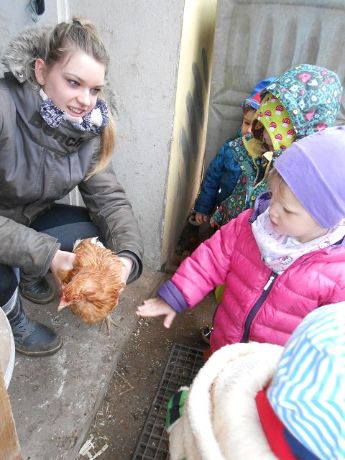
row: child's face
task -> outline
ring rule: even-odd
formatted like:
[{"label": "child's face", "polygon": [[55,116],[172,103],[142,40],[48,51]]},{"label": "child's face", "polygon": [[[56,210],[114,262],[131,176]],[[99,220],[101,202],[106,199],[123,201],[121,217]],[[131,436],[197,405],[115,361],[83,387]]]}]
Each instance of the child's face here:
[{"label": "child's face", "polygon": [[269,151],[273,151],[274,149],[271,139],[266,129],[264,129],[263,132],[263,141],[265,145]]},{"label": "child's face", "polygon": [[262,123],[260,121],[254,120],[253,120],[252,131],[254,137],[260,141],[263,145],[263,151],[274,151],[275,149],[272,142],[271,138],[269,134]]},{"label": "child's face", "polygon": [[76,50],[70,54],[67,58],[60,62],[58,62],[48,68],[42,59],[37,59],[35,65],[35,72],[37,81],[42,87],[44,91],[57,107],[68,114],[74,117],[83,117],[95,107],[100,89],[104,86],[105,70],[104,65],[98,62],[92,57],[80,50]]},{"label": "child's face", "polygon": [[254,108],[253,110],[248,110],[244,113],[241,128],[242,136],[251,133],[252,122],[254,117],[255,112]]},{"label": "child's face", "polygon": [[308,212],[304,208],[300,203],[287,185],[281,181],[280,177],[273,177],[270,186],[272,195],[269,208],[269,216],[273,227],[276,232],[283,235],[287,235],[293,237],[302,243],[310,241],[327,233],[328,230],[320,227]]}]

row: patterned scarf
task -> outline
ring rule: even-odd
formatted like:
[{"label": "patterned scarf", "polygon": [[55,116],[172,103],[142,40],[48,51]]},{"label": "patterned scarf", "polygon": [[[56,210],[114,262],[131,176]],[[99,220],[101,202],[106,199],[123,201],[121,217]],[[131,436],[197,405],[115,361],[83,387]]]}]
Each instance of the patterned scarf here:
[{"label": "patterned scarf", "polygon": [[99,135],[101,131],[108,123],[109,119],[108,108],[106,102],[102,100],[98,100],[94,109],[83,117],[73,117],[67,114],[56,106],[50,98],[46,95],[42,89],[41,89],[39,93],[42,98],[40,113],[42,117],[50,127],[55,128],[59,127],[62,121],[65,120],[71,123],[73,127],[81,131],[91,132]]}]

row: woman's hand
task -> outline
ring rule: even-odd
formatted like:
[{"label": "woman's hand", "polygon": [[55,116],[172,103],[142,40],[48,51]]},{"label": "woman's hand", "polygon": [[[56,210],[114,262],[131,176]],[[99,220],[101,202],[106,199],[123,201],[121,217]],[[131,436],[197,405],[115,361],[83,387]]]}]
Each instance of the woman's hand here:
[{"label": "woman's hand", "polygon": [[131,272],[133,264],[133,262],[130,258],[124,257],[119,256],[123,265],[123,268],[121,276],[121,280],[125,285],[127,282],[127,280]]},{"label": "woman's hand", "polygon": [[175,310],[167,304],[164,300],[159,297],[149,299],[144,301],[143,305],[138,306],[136,313],[138,316],[147,317],[166,316],[163,323],[166,328],[170,328],[171,325],[176,315]]},{"label": "woman's hand", "polygon": [[66,272],[68,272],[73,269],[75,258],[75,254],[71,252],[58,250],[52,260],[50,268],[52,273],[59,288],[61,289],[61,279],[64,277],[60,275],[62,275]]}]

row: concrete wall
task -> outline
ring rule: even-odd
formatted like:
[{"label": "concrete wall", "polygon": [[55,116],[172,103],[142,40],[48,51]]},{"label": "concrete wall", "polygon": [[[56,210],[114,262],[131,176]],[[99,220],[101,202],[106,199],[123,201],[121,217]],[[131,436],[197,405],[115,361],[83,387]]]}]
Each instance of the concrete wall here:
[{"label": "concrete wall", "polygon": [[[0,49],[0,56],[2,56],[3,52],[11,38],[12,38],[25,28],[35,26],[39,26],[43,24],[55,24],[57,19],[57,3],[54,1],[46,2],[46,9],[44,15],[35,18],[32,14],[32,11],[28,5],[28,0],[14,0],[10,2],[4,0],[0,0],[0,28],[1,32]],[[2,73],[3,68],[0,62],[0,72]],[[32,19],[38,19],[37,23]]]},{"label": "concrete wall", "polygon": [[[51,2],[46,0],[46,13],[40,17],[38,25],[52,23],[69,18],[75,15],[91,18],[97,26],[111,55],[110,80],[118,96],[117,145],[114,161],[119,181],[124,185],[137,217],[144,237],[146,262],[152,267],[159,268],[161,264],[162,224],[164,213],[164,201],[171,144],[176,93],[176,85],[185,0],[175,0],[171,2],[148,0],[144,2],[129,0],[104,0],[100,2],[81,0]],[[10,4],[4,0],[0,0],[0,23],[2,30],[1,51],[5,47],[10,37],[15,35],[25,27],[33,25],[30,14],[25,8],[29,1],[15,0]],[[71,202],[78,203],[78,196],[72,193]]]},{"label": "concrete wall", "polygon": [[131,0],[104,0],[96,5],[94,0],[76,0],[69,2],[70,16],[79,15],[92,18],[98,27],[111,54],[110,81],[118,96],[117,145],[114,162],[118,178],[124,186],[132,204],[144,238],[146,263],[153,268],[161,268],[162,233],[162,223],[164,215],[164,199],[166,191],[167,172],[169,163],[176,91],[176,85],[185,0],[177,0],[173,2],[150,0],[144,2]]},{"label": "concrete wall", "polygon": [[172,2],[149,0],[144,2],[121,0],[103,0],[96,12],[94,1],[75,0],[69,4],[69,16],[81,14],[93,18],[111,52],[110,80],[119,97],[118,138],[114,164],[119,178],[126,190],[140,224],[145,246],[145,262],[153,268],[159,269],[168,259],[174,250],[198,189],[204,152],[210,83],[210,75],[217,0],[176,0]]},{"label": "concrete wall", "polygon": [[[98,28],[111,55],[111,62],[109,75],[112,86],[118,96],[117,145],[113,162],[119,180],[124,186],[132,204],[144,238],[146,263],[153,268],[160,268],[173,249],[196,192],[192,178],[200,175],[203,157],[209,88],[209,77],[214,29],[216,0],[176,0],[172,2],[153,0],[140,1],[136,0],[103,0],[96,4],[94,0],[59,0],[46,2],[46,10],[36,25],[50,24],[76,16],[91,18]],[[26,6],[29,1],[13,0],[10,9],[7,1],[0,0],[0,23],[2,30],[1,51],[6,47],[7,41],[25,27],[35,25]],[[74,191],[63,201],[80,205],[80,196]],[[178,74],[180,55],[182,60],[181,69]],[[169,190],[167,190],[169,165]],[[185,37],[181,48],[181,36]]]}]

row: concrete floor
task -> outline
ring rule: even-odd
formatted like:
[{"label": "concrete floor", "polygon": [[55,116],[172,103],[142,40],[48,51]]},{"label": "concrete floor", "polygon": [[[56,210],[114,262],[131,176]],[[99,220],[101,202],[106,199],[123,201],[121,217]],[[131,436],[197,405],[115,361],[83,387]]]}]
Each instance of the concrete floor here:
[{"label": "concrete floor", "polygon": [[[145,445],[147,437],[140,437],[148,414],[157,391],[172,348],[174,343],[179,345],[201,349],[208,349],[207,345],[202,341],[200,331],[203,326],[211,323],[215,305],[214,295],[210,294],[196,308],[176,317],[170,329],[165,329],[160,318],[140,319],[124,348],[114,373],[109,383],[108,388],[87,435],[78,460],[131,460],[141,458],[133,455],[136,450],[139,437]],[[151,451],[147,443],[148,449],[140,449],[143,459],[158,459],[162,460],[166,458],[167,449],[160,449],[155,452]],[[174,382],[178,382],[181,375],[175,375]],[[150,429],[148,425],[145,430],[146,435]],[[157,430],[152,428],[153,432],[157,437]],[[153,445],[158,446],[155,440]],[[180,367],[178,372],[182,372]]]},{"label": "concrete floor", "polygon": [[103,399],[122,353],[124,346],[137,326],[138,320],[135,314],[135,308],[145,299],[151,296],[164,277],[163,274],[146,270],[140,279],[125,289],[118,307],[112,316],[117,325],[108,337],[105,327],[94,326],[90,327],[85,325],[67,309],[57,313],[57,299],[47,306],[40,306],[25,302],[25,308],[31,317],[55,328],[63,338],[64,344],[61,350],[51,357],[37,358],[30,358],[17,354],[12,379],[8,391],[24,460],[75,460],[98,409]]}]

